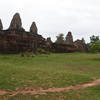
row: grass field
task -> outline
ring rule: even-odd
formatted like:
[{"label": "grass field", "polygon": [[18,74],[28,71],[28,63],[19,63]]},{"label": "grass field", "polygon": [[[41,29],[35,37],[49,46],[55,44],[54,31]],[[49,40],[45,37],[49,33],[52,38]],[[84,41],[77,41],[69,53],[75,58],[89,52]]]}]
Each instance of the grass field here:
[{"label": "grass field", "polygon": [[[100,54],[96,54],[78,53],[70,53],[66,54],[59,54],[41,55],[33,57],[29,57],[25,56],[26,57],[22,57],[19,55],[0,55],[0,90],[14,90],[17,88],[31,87],[36,89],[40,89],[41,88],[46,89],[56,87],[63,87],[72,85],[83,84],[92,81],[92,80],[100,78]],[[96,86],[94,87],[81,90],[65,92],[61,93],[49,93],[48,95],[28,96],[21,96],[20,95],[21,99],[15,99],[20,97],[16,96],[18,97],[13,97],[7,100],[100,100],[100,86]],[[0,97],[4,100],[5,97]]]}]

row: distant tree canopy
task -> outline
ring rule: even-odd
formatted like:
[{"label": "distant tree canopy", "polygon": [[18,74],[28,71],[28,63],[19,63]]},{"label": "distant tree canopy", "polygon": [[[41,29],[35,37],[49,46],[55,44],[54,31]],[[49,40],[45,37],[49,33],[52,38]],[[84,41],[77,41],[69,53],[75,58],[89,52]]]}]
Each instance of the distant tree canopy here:
[{"label": "distant tree canopy", "polygon": [[99,36],[92,35],[90,38],[90,43],[87,44],[89,52],[95,52],[93,53],[100,52],[100,41]]},{"label": "distant tree canopy", "polygon": [[57,40],[59,38],[64,39],[64,35],[65,34],[61,33],[57,36]]},{"label": "distant tree canopy", "polygon": [[95,52],[100,52],[100,41],[96,41],[95,43],[91,44],[90,48],[91,52],[97,53]]},{"label": "distant tree canopy", "polygon": [[64,35],[65,34],[61,33],[57,36],[56,35],[57,38],[56,43],[60,43],[58,44],[62,43],[60,44],[64,43]]},{"label": "distant tree canopy", "polygon": [[92,43],[96,43],[94,42],[99,41],[99,36],[94,36],[94,35],[90,37],[90,42]]}]

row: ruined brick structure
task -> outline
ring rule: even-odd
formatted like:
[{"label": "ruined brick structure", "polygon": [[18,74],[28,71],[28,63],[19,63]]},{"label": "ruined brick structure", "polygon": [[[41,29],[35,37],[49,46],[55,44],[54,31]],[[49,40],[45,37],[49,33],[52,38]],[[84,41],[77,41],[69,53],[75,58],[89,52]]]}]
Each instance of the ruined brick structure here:
[{"label": "ruined brick structure", "polygon": [[74,42],[75,47],[76,45],[77,51],[83,52],[87,52],[88,50],[87,46],[84,40],[85,39],[79,40],[79,39]]},{"label": "ruined brick structure", "polygon": [[65,39],[65,44],[69,45],[73,45],[73,37],[71,32],[68,32],[68,33]]},{"label": "ruined brick structure", "polygon": [[61,53],[74,52],[77,50],[75,46],[75,45],[62,44],[58,44],[54,43],[52,45],[52,51],[56,53]]},{"label": "ruined brick structure", "polygon": [[27,52],[25,51],[32,52],[36,52],[37,50],[37,48],[41,48],[46,50],[50,52],[68,52],[81,51],[83,52],[87,50],[85,42],[82,40],[78,40],[74,42],[73,39],[72,33],[70,32],[69,31],[65,39],[64,40],[62,36],[61,38],[58,37],[56,42],[54,44],[51,40],[51,38],[46,38],[48,39],[43,38],[42,36],[38,34],[38,29],[35,22],[33,22],[30,28],[29,32],[25,31],[26,30],[22,27],[22,23],[19,13],[17,13],[13,16],[13,20],[12,18],[9,28],[7,30],[3,30],[3,25],[1,19],[0,22],[0,53],[14,53]]},{"label": "ruined brick structure", "polygon": [[85,39],[79,40],[79,39],[75,41],[73,41],[73,36],[71,32],[68,32],[68,33],[65,38],[66,39],[62,39],[64,38],[60,39],[58,37],[55,43],[53,43],[53,48],[56,48],[54,49],[55,51],[56,52],[76,52],[74,51],[84,52],[88,51],[87,46],[84,40]]},{"label": "ruined brick structure", "polygon": [[3,27],[1,19],[0,20],[0,30],[3,30]]},{"label": "ruined brick structure", "polygon": [[22,52],[29,51],[35,52],[37,48],[45,48],[45,43],[46,43],[44,38],[40,35],[38,34],[37,29],[35,22],[33,22],[30,28],[30,32],[26,32],[24,28],[23,29],[22,24],[20,16],[17,12],[13,17],[13,18],[9,27],[7,30],[3,30],[3,26],[1,20],[0,21],[0,53],[18,53]]}]

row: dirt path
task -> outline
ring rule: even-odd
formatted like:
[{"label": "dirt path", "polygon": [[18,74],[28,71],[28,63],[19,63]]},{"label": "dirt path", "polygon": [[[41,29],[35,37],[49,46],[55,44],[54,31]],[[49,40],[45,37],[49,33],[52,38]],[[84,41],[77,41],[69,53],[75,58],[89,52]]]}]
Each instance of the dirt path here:
[{"label": "dirt path", "polygon": [[23,89],[19,89],[15,91],[10,92],[8,91],[4,91],[0,90],[0,95],[7,95],[14,96],[18,94],[24,94],[22,95],[28,94],[32,95],[41,94],[51,93],[58,92],[62,92],[71,90],[82,89],[89,87],[96,86],[96,85],[100,85],[100,79],[98,79],[92,82],[81,85],[71,86],[60,88],[50,88],[46,90],[42,90],[44,89],[37,90],[30,88]]}]

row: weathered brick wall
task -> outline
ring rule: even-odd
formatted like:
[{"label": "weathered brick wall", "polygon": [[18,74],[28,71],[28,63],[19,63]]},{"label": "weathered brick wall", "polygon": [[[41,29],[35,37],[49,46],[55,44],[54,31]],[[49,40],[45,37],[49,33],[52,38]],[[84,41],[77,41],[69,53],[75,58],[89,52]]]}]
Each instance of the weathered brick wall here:
[{"label": "weathered brick wall", "polygon": [[31,34],[30,32],[26,32],[12,31],[9,30],[5,31],[0,31],[0,53],[16,53],[28,51],[32,51],[35,52],[36,48],[37,48],[41,47],[41,49],[44,44],[45,46],[45,40],[41,35],[35,34]]}]

